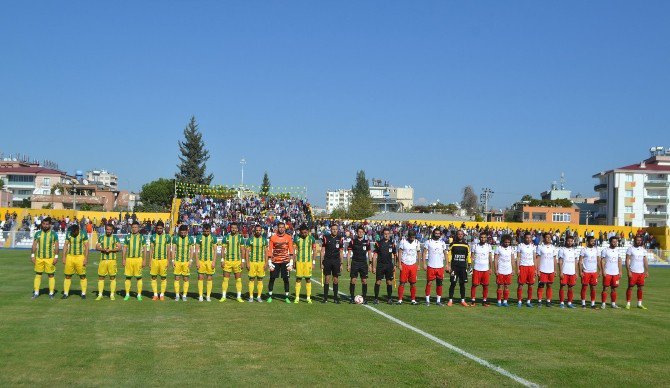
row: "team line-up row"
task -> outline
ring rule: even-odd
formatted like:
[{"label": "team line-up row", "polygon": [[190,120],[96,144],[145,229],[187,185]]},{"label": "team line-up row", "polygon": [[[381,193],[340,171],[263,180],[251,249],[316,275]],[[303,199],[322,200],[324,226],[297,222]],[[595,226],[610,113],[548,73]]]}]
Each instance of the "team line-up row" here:
[{"label": "team line-up row", "polygon": [[[587,307],[586,292],[590,288],[590,306],[596,309],[596,286],[602,277],[601,308],[605,308],[609,293],[612,308],[616,308],[617,290],[623,270],[616,237],[609,238],[609,247],[597,249],[594,237],[588,237],[586,247],[576,247],[572,237],[568,236],[565,247],[554,247],[549,233],[544,234],[542,243],[534,246],[531,234],[526,234],[522,243],[512,248],[512,236],[504,235],[496,248],[488,244],[486,232],[482,232],[478,243],[471,245],[465,242],[463,231],[458,231],[452,244],[447,244],[441,238],[440,228],[433,230],[430,239],[421,245],[411,229],[397,246],[391,239],[390,230],[384,230],[381,240],[372,243],[366,236],[362,227],[346,246],[336,223],[321,241],[321,266],[324,291],[322,303],[327,303],[331,281],[333,288],[333,302],[339,303],[339,278],[345,264],[350,276],[350,303],[367,303],[367,283],[369,272],[375,274],[374,303],[378,303],[381,284],[386,283],[387,303],[394,303],[392,298],[396,269],[401,269],[396,303],[403,304],[405,284],[410,284],[410,304],[418,304],[416,297],[417,274],[420,268],[426,271],[425,304],[430,305],[432,283],[436,286],[435,304],[441,306],[445,271],[450,280],[447,306],[453,305],[456,285],[460,290],[460,305],[470,307],[475,305],[477,287],[482,287],[481,304],[487,307],[490,278],[493,273],[497,287],[497,306],[507,307],[513,273],[517,276],[517,304],[523,306],[523,287],[527,288],[526,306],[533,307],[533,287],[537,281],[537,307],[552,307],[553,283],[558,273],[560,308],[573,308],[573,288],[581,277],[581,307]],[[139,223],[134,223],[123,243],[113,234],[113,226],[107,226],[104,234],[98,238],[96,249],[102,254],[98,270],[98,301],[103,298],[105,278],[110,278],[110,298],[114,299],[116,289],[117,255],[121,254],[125,278],[125,301],[130,298],[132,277],[136,279],[137,300],[142,300],[142,271],[149,263],[153,300],[165,300],[168,265],[173,268],[175,300],[187,300],[191,266],[197,268],[199,301],[211,301],[212,286],[217,260],[223,270],[222,302],[226,301],[230,276],[234,277],[238,301],[242,303],[242,271],[246,268],[249,279],[249,302],[262,302],[263,280],[267,268],[270,272],[266,302],[272,302],[274,281],[281,276],[284,284],[285,302],[289,303],[289,273],[296,269],[295,303],[299,303],[304,279],[307,303],[312,303],[311,283],[312,271],[316,264],[317,242],[304,224],[294,238],[286,233],[285,225],[280,223],[276,234],[266,239],[260,226],[255,227],[251,236],[246,239],[241,236],[236,225],[232,225],[230,232],[221,238],[214,236],[206,226],[197,237],[188,236],[188,228],[182,225],[175,236],[165,233],[162,223],[157,224],[148,244],[139,231]],[[49,277],[49,295],[53,300],[55,285],[55,266],[59,258],[58,236],[50,230],[50,220],[45,219],[35,235],[31,257],[35,270],[33,299],[38,297],[43,273]],[[88,260],[88,236],[74,226],[66,237],[62,258],[65,276],[63,298],[68,298],[73,274],[80,278],[83,299],[87,295],[86,265]],[[625,268],[628,278],[625,308],[630,308],[633,288],[637,287],[637,307],[643,310],[643,289],[648,273],[647,252],[639,235],[626,253]],[[470,303],[466,302],[465,286],[471,277]],[[356,283],[360,277],[363,295],[355,295]]]}]

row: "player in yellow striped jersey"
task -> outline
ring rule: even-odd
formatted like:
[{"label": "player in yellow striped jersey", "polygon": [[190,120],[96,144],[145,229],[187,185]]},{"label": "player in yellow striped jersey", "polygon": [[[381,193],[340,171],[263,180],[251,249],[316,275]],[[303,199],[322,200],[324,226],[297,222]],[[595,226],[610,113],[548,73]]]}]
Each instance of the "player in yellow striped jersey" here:
[{"label": "player in yellow striped jersey", "polygon": [[205,223],[201,234],[196,237],[196,243],[195,245],[196,267],[198,271],[198,281],[199,301],[203,302],[203,289],[205,277],[207,281],[206,288],[206,298],[207,302],[211,302],[211,296],[213,277],[215,270],[216,254],[217,238],[211,234],[211,224]]},{"label": "player in yellow striped jersey", "polygon": [[254,286],[257,285],[257,302],[262,302],[261,296],[263,289],[263,279],[265,275],[265,270],[267,266],[267,254],[268,240],[262,235],[263,231],[261,225],[256,225],[252,236],[247,239],[245,244],[246,248],[247,263],[247,267],[249,279],[249,302],[253,302]]},{"label": "player in yellow striped jersey", "polygon": [[128,301],[130,298],[131,278],[136,277],[137,296],[136,297],[138,301],[142,301],[142,288],[143,284],[142,277],[142,271],[146,264],[146,240],[144,236],[139,233],[140,223],[135,220],[131,226],[131,233],[125,237],[122,258],[126,280],[125,281],[125,294],[124,301]]},{"label": "player in yellow striped jersey", "polygon": [[309,231],[306,225],[302,224],[299,229],[299,234],[295,236],[294,243],[296,251],[296,286],[295,293],[296,297],[294,303],[299,303],[301,287],[301,279],[305,279],[306,293],[306,299],[307,303],[311,304],[311,280],[312,272],[315,263],[314,258],[316,254],[316,241]]},{"label": "player in yellow striped jersey", "polygon": [[[165,232],[163,221],[157,221],[155,228],[155,233],[151,236],[150,241],[149,265],[150,270],[152,290],[154,294],[152,300],[165,300],[165,293],[167,285],[167,269],[171,243],[171,236]],[[160,294],[159,294],[157,278],[161,277]]]},{"label": "player in yellow striped jersey", "polygon": [[189,285],[190,268],[193,262],[194,242],[193,238],[188,235],[188,225],[181,225],[178,230],[178,235],[173,237],[171,249],[172,251],[172,263],[174,268],[175,282],[174,280],[175,298],[175,302],[180,300],[180,282],[183,278],[183,293],[181,296],[182,301],[187,301],[187,296]]},{"label": "player in yellow striped jersey", "polygon": [[71,279],[74,274],[78,275],[80,279],[81,291],[81,298],[86,299],[87,282],[86,273],[86,267],[88,259],[88,254],[89,250],[88,243],[88,237],[87,233],[81,233],[78,225],[73,225],[70,229],[65,241],[63,251],[63,263],[65,267],[64,272],[65,277],[64,284],[64,289],[62,299],[68,298],[72,281]]},{"label": "player in yellow striped jersey", "polygon": [[59,250],[58,239],[57,233],[51,230],[51,218],[47,217],[41,221],[41,229],[35,233],[32,247],[31,260],[34,265],[35,276],[34,281],[34,292],[32,299],[38,298],[41,285],[42,274],[46,273],[48,277],[49,291],[49,298],[54,300],[55,282],[54,274],[55,272],[55,264],[57,263]]},{"label": "player in yellow striped jersey", "polygon": [[242,256],[242,237],[238,231],[238,225],[234,223],[231,226],[231,230],[230,234],[225,235],[222,241],[222,261],[221,265],[224,271],[223,275],[224,277],[222,287],[223,292],[220,302],[225,302],[230,274],[233,273],[236,281],[237,301],[240,302],[244,302],[241,297],[242,285],[241,279],[242,265],[245,261]]},{"label": "player in yellow striped jersey", "polygon": [[109,276],[110,282],[110,299],[115,301],[117,265],[117,254],[121,249],[121,245],[117,236],[113,235],[114,227],[111,223],[105,226],[105,234],[99,237],[96,248],[101,254],[98,270],[98,295],[96,300],[101,300],[103,297],[105,276]]}]

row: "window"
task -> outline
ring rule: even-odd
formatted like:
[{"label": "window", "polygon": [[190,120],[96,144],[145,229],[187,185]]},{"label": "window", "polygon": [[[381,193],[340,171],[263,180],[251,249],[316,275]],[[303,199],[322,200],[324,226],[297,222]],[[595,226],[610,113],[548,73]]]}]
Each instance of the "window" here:
[{"label": "window", "polygon": [[50,178],[43,178],[43,181],[42,186],[50,187],[51,186],[50,183]]},{"label": "window", "polygon": [[625,209],[625,213],[633,213],[633,207],[631,206],[626,206]]},{"label": "window", "polygon": [[528,220],[530,216],[529,213],[530,212],[523,212],[523,218],[524,220]]},{"label": "window", "polygon": [[539,213],[533,212],[532,215],[532,221],[537,221],[535,222],[542,221],[546,221],[546,213]]},{"label": "window", "polygon": [[625,174],[625,182],[633,182],[633,179],[634,175],[632,174]]},{"label": "window", "polygon": [[49,195],[50,193],[50,191],[48,190],[42,190],[42,194],[45,195]]},{"label": "window", "polygon": [[17,193],[19,195],[30,195],[32,194],[32,190],[18,190]]},{"label": "window", "polygon": [[552,216],[552,221],[555,222],[570,222],[571,220],[571,214],[569,213],[553,213]]},{"label": "window", "polygon": [[17,183],[34,182],[34,176],[30,175],[8,175],[8,182],[13,183]]},{"label": "window", "polygon": [[634,196],[633,191],[634,190],[626,190],[625,193],[625,197],[629,198]]}]

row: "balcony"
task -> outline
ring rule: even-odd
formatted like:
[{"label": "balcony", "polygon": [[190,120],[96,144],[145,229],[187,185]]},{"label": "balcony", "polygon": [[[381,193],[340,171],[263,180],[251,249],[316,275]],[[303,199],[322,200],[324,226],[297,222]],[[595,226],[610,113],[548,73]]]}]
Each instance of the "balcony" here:
[{"label": "balcony", "polygon": [[648,188],[666,188],[670,186],[670,181],[666,180],[648,180],[644,182],[644,186]]},{"label": "balcony", "polygon": [[644,198],[644,202],[645,204],[656,205],[666,205],[670,202],[667,196],[645,196]]},{"label": "balcony", "polygon": [[644,214],[644,218],[646,219],[653,220],[663,220],[667,219],[668,215],[669,214],[665,211],[660,211],[656,212],[649,212]]},{"label": "balcony", "polygon": [[608,186],[604,183],[599,184],[594,186],[594,191],[597,191],[606,190]]},{"label": "balcony", "polygon": [[607,199],[603,198],[601,198],[597,200],[593,203],[597,205],[605,204],[607,203]]}]

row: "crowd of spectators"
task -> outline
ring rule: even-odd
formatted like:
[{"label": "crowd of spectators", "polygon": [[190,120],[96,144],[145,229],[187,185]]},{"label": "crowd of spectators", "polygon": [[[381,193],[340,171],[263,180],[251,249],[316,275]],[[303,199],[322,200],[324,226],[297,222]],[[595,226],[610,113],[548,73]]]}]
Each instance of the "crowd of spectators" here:
[{"label": "crowd of spectators", "polygon": [[188,225],[191,234],[197,234],[201,232],[203,223],[211,225],[214,235],[221,235],[228,232],[232,223],[237,223],[243,236],[248,235],[255,224],[263,227],[267,235],[271,235],[279,222],[284,222],[290,232],[296,229],[303,223],[308,225],[312,223],[311,209],[308,202],[300,198],[253,197],[220,199],[201,196],[183,199],[179,210],[179,218],[178,225]]}]

